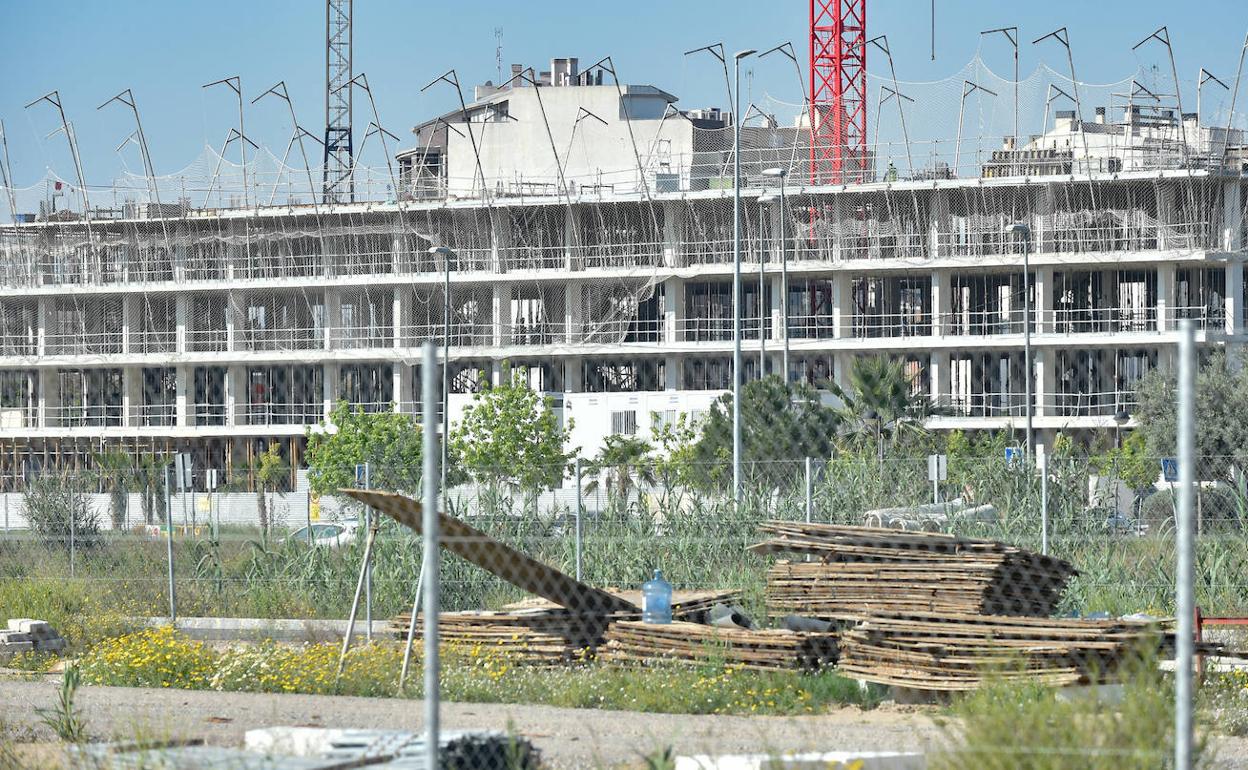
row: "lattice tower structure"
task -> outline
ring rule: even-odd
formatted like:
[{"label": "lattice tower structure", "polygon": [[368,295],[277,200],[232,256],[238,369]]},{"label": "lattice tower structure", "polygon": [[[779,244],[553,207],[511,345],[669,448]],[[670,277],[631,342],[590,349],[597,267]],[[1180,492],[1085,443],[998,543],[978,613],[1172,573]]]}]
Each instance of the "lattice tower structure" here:
[{"label": "lattice tower structure", "polygon": [[352,33],[353,0],[326,0],[326,123],[324,139],[323,182],[323,199],[326,203],[339,201],[346,197],[354,201],[354,191],[352,183],[353,152],[352,115],[352,88],[350,84],[353,76]]},{"label": "lattice tower structure", "polygon": [[866,28],[866,0],[810,0],[810,119],[812,132],[810,174],[812,183],[839,183],[845,181],[860,181],[866,166],[867,113]]}]

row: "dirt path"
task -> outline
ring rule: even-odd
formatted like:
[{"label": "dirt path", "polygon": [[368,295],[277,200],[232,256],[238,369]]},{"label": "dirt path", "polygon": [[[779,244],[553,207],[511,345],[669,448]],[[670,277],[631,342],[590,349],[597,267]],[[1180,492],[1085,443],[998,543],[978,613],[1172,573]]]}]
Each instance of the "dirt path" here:
[{"label": "dirt path", "polygon": [[[939,731],[926,715],[887,707],[868,712],[847,708],[826,715],[803,717],[749,717],[671,715],[519,705],[444,703],[442,715],[444,729],[511,729],[532,739],[550,766],[557,768],[612,767],[635,764],[642,755],[671,744],[680,754],[708,752],[721,753],[784,749],[923,749],[939,738]],[[246,729],[283,725],[417,729],[421,724],[421,702],[337,696],[253,694],[89,686],[80,689],[80,701],[92,737],[135,736],[199,737],[214,745],[241,746]],[[51,706],[55,692],[54,682],[0,681],[0,712],[9,729],[49,737],[32,709]]]}]

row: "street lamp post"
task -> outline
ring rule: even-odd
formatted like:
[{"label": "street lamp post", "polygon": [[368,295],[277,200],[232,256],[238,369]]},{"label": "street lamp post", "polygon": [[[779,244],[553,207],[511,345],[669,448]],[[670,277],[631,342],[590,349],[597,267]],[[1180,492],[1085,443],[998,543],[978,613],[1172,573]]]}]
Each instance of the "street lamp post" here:
[{"label": "street lamp post", "polygon": [[734,259],[733,282],[733,332],[734,344],[733,367],[733,502],[739,506],[741,499],[741,474],[742,452],[741,417],[742,352],[741,343],[741,309],[742,289],[741,268],[742,256],[741,223],[740,90],[740,61],[757,52],[754,48],[734,53],[733,134],[734,175],[733,180],[733,253]]},{"label": "street lamp post", "polygon": [[1023,242],[1023,289],[1024,311],[1024,365],[1026,436],[1025,456],[1029,459],[1033,450],[1033,412],[1034,408],[1032,392],[1031,316],[1029,252],[1031,248],[1031,230],[1025,223],[1017,222],[1006,227],[1006,234],[1021,235]]},{"label": "street lamp post", "polygon": [[1116,448],[1121,449],[1122,445],[1121,436],[1121,429],[1130,421],[1130,412],[1124,407],[1120,407],[1113,416],[1115,427],[1115,442]]},{"label": "street lamp post", "polygon": [[458,257],[453,249],[443,246],[429,248],[429,254],[442,257],[444,264],[444,308],[443,339],[442,416],[441,467],[441,488],[444,494],[447,486],[448,449],[449,443],[449,364],[451,296],[450,289],[450,272],[451,260]]},{"label": "street lamp post", "polygon": [[788,282],[787,262],[788,258],[786,191],[785,181],[787,176],[787,169],[783,167],[768,168],[762,172],[764,176],[779,178],[779,191],[780,219],[779,232],[781,259],[781,299],[783,352],[782,366],[784,381],[787,387],[789,381],[790,351],[789,329]]}]

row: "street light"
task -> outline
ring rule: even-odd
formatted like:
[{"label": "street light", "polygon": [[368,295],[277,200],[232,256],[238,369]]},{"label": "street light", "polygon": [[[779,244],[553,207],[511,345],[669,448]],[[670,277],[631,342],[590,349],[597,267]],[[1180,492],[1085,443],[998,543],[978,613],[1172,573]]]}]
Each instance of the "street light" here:
[{"label": "street light", "polygon": [[1115,427],[1115,443],[1117,448],[1121,449],[1122,445],[1121,438],[1121,429],[1130,421],[1130,413],[1124,406],[1117,410],[1113,416]]},{"label": "street light", "polygon": [[444,266],[444,303],[442,403],[441,488],[445,494],[447,479],[447,470],[449,435],[449,354],[451,297],[450,290],[450,268],[452,259],[457,259],[457,253],[447,246],[430,247],[429,254],[442,258]]},{"label": "street light", "polygon": [[1030,278],[1029,255],[1031,244],[1031,230],[1025,223],[1017,222],[1005,227],[1005,234],[1021,236],[1023,240],[1023,289],[1024,311],[1024,363],[1026,434],[1025,457],[1030,458],[1033,447],[1033,408],[1032,383],[1031,326]]},{"label": "street light", "polygon": [[766,177],[779,178],[780,229],[779,236],[780,240],[782,273],[781,280],[781,299],[783,338],[783,376],[786,387],[789,381],[790,351],[788,305],[788,283],[787,262],[788,258],[787,225],[786,190],[785,182],[788,171],[785,167],[774,167],[763,170],[762,174]]},{"label": "street light", "polygon": [[733,249],[734,261],[733,284],[733,326],[734,346],[733,371],[733,504],[739,506],[741,499],[741,464],[742,460],[741,407],[742,356],[741,341],[741,265],[742,257],[741,224],[740,93],[740,61],[756,53],[756,49],[747,49],[734,54],[733,133],[734,174],[733,181]]}]

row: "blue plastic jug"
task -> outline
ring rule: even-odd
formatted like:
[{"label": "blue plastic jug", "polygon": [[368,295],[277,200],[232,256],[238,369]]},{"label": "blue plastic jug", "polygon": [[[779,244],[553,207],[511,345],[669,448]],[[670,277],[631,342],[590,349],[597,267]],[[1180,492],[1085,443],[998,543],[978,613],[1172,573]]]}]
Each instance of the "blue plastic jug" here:
[{"label": "blue plastic jug", "polygon": [[642,587],[642,622],[657,624],[670,624],[672,620],[672,611],[671,607],[672,589],[671,585],[663,579],[660,570],[656,569],[652,579],[645,582]]}]

